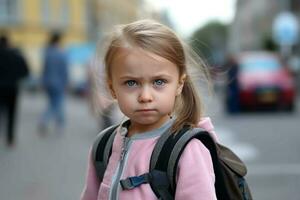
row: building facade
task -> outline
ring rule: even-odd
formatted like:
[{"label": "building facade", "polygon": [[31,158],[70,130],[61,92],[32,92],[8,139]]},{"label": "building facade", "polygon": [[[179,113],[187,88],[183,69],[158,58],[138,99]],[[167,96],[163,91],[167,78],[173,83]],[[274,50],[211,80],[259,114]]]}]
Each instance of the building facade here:
[{"label": "building facade", "polygon": [[254,0],[250,1],[244,0],[237,0],[236,7],[236,11],[234,19],[229,31],[229,52],[235,52],[251,50],[258,50],[263,48],[264,42],[272,37],[272,26],[274,18],[282,11],[290,11],[297,15],[300,22],[300,1],[294,0]]},{"label": "building facade", "polygon": [[39,77],[41,70],[43,49],[48,40],[49,34],[54,31],[59,31],[63,33],[63,38],[64,46],[69,48],[71,61],[71,78],[78,80],[85,79],[85,71],[86,59],[83,54],[88,57],[91,50],[97,43],[101,43],[104,35],[111,30],[114,25],[122,23],[128,23],[141,18],[153,18],[158,20],[162,19],[160,12],[151,5],[149,1],[141,0],[128,0],[124,1],[120,0],[0,0],[0,33],[3,32],[7,33],[12,41],[12,43],[23,51],[28,61],[31,71],[33,77]]},{"label": "building facade", "polygon": [[42,49],[47,41],[50,33],[54,31],[59,31],[63,33],[64,37],[64,44],[87,41],[86,24],[86,8],[84,0],[0,0],[0,32],[2,31],[8,34],[13,44],[20,48],[26,56],[31,67],[31,72],[34,74],[39,73],[41,64],[41,57]]}]

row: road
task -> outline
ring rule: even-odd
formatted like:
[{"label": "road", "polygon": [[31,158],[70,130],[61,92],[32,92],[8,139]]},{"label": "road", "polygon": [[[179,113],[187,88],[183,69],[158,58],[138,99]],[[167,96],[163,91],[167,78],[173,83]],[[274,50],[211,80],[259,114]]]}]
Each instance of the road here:
[{"label": "road", "polygon": [[49,130],[48,135],[42,136],[38,133],[37,125],[39,117],[45,106],[46,101],[43,95],[39,94],[28,94],[26,93],[22,95],[19,107],[20,109],[18,119],[19,124],[18,128],[17,143],[15,148],[9,149],[4,145],[2,133],[0,148],[0,200],[69,200],[78,199],[83,186],[87,160],[88,150],[98,130],[97,124],[94,118],[90,115],[88,107],[83,100],[69,97],[66,102],[67,124],[66,131],[62,134],[56,134],[53,130]]},{"label": "road", "polygon": [[216,130],[222,141],[235,151],[245,162],[248,168],[248,172],[247,179],[249,183],[255,200],[270,200],[295,199],[300,200],[299,194],[300,182],[300,158],[299,154],[300,150],[300,134],[299,130],[300,116],[300,102],[298,97],[297,104],[297,109],[294,113],[276,112],[254,113],[246,113],[234,116],[227,115],[223,110],[222,102],[222,98],[219,96],[210,101],[206,99],[207,105],[210,110],[209,114],[214,122]]},{"label": "road", "polygon": [[[38,94],[31,94],[24,92],[20,98],[17,134],[17,143],[15,148],[7,148],[4,143],[4,135],[0,134],[0,200],[69,200],[78,199],[84,183],[88,150],[99,129],[96,120],[91,116],[88,107],[83,99],[68,97],[67,102],[67,128],[63,134],[58,134],[50,130],[48,134],[44,136],[39,135],[37,129],[38,118],[45,105],[44,95]],[[300,199],[299,195],[300,181],[300,147],[299,143],[300,139],[299,129],[300,117],[299,111],[300,103],[298,99],[297,106],[298,110],[294,113],[255,113],[230,116],[223,112],[221,95],[205,98],[207,114],[211,117],[221,141],[231,147],[247,164],[249,173],[247,177],[255,199],[264,200]]]}]

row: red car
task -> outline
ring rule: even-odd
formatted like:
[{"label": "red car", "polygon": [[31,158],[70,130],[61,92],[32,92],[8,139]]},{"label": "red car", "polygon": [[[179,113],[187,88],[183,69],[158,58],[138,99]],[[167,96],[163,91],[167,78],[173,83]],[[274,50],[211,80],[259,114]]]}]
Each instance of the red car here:
[{"label": "red car", "polygon": [[286,66],[280,61],[280,57],[276,54],[267,52],[249,52],[245,53],[241,53],[234,58],[236,66],[229,70],[235,70],[236,73],[230,73],[237,76],[235,77],[228,77],[232,79],[236,78],[236,81],[230,80],[229,81],[227,93],[227,110],[230,112],[235,112],[243,110],[263,110],[278,109],[292,111],[294,108],[294,103],[296,95],[296,90],[293,77]]}]

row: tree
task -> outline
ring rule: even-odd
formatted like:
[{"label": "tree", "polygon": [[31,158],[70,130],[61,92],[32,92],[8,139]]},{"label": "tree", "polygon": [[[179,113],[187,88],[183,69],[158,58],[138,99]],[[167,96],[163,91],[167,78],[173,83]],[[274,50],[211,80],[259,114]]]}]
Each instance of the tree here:
[{"label": "tree", "polygon": [[190,41],[192,48],[203,58],[211,65],[213,66],[218,65],[224,62],[226,48],[227,38],[227,34],[228,26],[217,21],[211,21],[204,26],[195,31],[192,35]]}]

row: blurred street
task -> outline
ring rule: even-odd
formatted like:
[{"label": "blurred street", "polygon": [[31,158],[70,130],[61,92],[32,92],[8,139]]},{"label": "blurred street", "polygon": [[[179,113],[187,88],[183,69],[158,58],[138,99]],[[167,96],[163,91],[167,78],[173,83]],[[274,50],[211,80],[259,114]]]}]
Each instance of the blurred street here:
[{"label": "blurred street", "polygon": [[[105,78],[103,74],[107,36],[115,25],[126,24],[141,19],[149,19],[157,21],[171,28],[200,57],[199,64],[206,63],[217,93],[210,95],[206,91],[202,95],[205,105],[205,115],[211,118],[220,141],[234,151],[246,164],[248,168],[247,178],[254,200],[279,200],[286,199],[299,200],[300,176],[300,124],[300,0],[263,0],[245,1],[241,0],[209,1],[183,1],[137,0],[119,1],[84,0],[72,1],[28,0],[18,1],[0,0],[0,119],[0,200],[70,200],[79,199],[84,183],[89,149],[97,135],[101,130],[101,122],[94,117],[84,96],[93,92],[99,92],[101,96]],[[58,128],[67,127],[62,133],[56,132],[54,126],[45,134],[41,134],[38,129],[46,128],[50,114],[55,112]],[[6,146],[6,126],[2,125],[8,120],[8,130],[16,129],[15,145],[11,147]],[[106,106],[106,101],[96,95],[89,102],[95,101],[95,106]],[[65,90],[67,90],[65,106],[66,116],[66,125],[61,111]],[[7,144],[14,144],[13,131],[8,131]],[[280,109],[286,111],[274,112],[250,112],[254,110],[269,110]],[[192,78],[202,80],[203,74],[191,72]],[[120,113],[115,112],[112,118],[117,124],[120,120]],[[49,102],[50,108],[41,121],[41,116]],[[17,113],[15,127],[13,121],[14,109]],[[195,64],[185,58],[187,66]],[[18,97],[19,85],[23,90]],[[14,108],[18,100],[18,109]],[[201,91],[206,89],[201,84]],[[185,54],[189,57],[189,49]]]},{"label": "blurred street", "polygon": [[[5,136],[1,133],[0,154],[0,188],[1,200],[69,200],[78,199],[83,186],[85,174],[88,150],[99,129],[95,120],[90,114],[87,106],[83,99],[68,97],[67,102],[67,128],[63,136],[50,131],[48,135],[44,136],[39,135],[37,131],[37,120],[45,105],[45,100],[43,94],[30,94],[24,91],[19,103],[20,110],[18,118],[17,141],[15,148],[8,149],[3,142]],[[212,119],[221,141],[229,146],[247,163],[249,172],[248,180],[255,199],[264,200],[270,199],[274,200],[291,199],[297,199],[300,185],[300,158],[298,154],[300,150],[299,142],[300,138],[299,131],[300,116],[299,112],[300,102],[297,102],[297,110],[294,114],[286,113],[264,113],[257,114],[253,113],[234,116],[227,116],[223,111],[221,94],[216,96],[205,99],[208,114]]]},{"label": "blurred street", "polygon": [[246,164],[248,169],[247,179],[251,189],[254,200],[270,200],[295,199],[299,200],[300,176],[300,159],[299,155],[300,149],[299,143],[300,139],[299,131],[300,113],[299,115],[300,102],[298,97],[297,102],[297,110],[293,113],[276,112],[262,113],[247,113],[234,116],[229,116],[220,110],[218,111],[221,101],[212,103],[208,108],[214,108],[215,105],[218,109],[214,113],[210,115],[213,119],[217,134],[220,136],[221,142],[227,145],[239,155]]},{"label": "blurred street", "polygon": [[24,94],[20,99],[19,106],[20,110],[18,118],[17,141],[15,148],[9,149],[4,145],[4,134],[1,135],[0,156],[0,188],[1,200],[57,200],[78,199],[83,186],[86,167],[88,150],[98,130],[97,125],[94,119],[89,113],[88,107],[83,100],[71,98],[67,99],[66,103],[67,125],[65,133],[61,135],[50,130],[48,135],[42,136],[38,134],[37,123],[41,113],[45,109],[46,100],[44,96],[40,94]]}]

